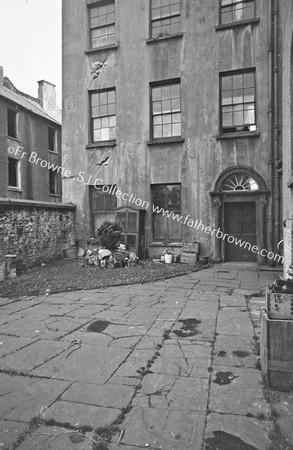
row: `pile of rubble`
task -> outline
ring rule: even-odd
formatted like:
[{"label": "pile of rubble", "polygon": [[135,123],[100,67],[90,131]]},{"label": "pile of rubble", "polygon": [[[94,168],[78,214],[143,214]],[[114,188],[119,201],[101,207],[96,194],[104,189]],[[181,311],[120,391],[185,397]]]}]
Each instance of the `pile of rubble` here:
[{"label": "pile of rubble", "polygon": [[88,250],[87,250],[84,258],[84,262],[81,264],[83,267],[92,265],[103,268],[130,267],[139,264],[139,259],[135,253],[127,251],[124,244],[120,244],[116,252],[112,252],[107,249],[103,249],[90,245]]}]

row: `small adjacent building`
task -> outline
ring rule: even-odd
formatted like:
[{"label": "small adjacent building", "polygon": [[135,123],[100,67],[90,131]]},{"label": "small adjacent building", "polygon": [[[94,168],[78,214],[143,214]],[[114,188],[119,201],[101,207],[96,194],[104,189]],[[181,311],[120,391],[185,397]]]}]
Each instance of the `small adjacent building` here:
[{"label": "small adjacent building", "polygon": [[[184,241],[199,241],[201,255],[216,261],[252,261],[276,263],[277,246],[282,236],[281,215],[281,192],[282,180],[280,171],[279,120],[276,114],[276,93],[280,87],[272,81],[279,46],[274,44],[278,6],[277,0],[72,0],[63,0],[63,164],[71,173],[63,179],[63,200],[77,204],[77,228],[80,239],[92,236],[103,220],[115,218],[121,207],[136,208],[142,219],[145,246],[150,257],[159,256],[167,245],[178,252]],[[135,221],[133,230],[141,229]]]},{"label": "small adjacent building", "polygon": [[38,99],[33,97],[18,90],[9,79],[3,75],[3,68],[0,67],[0,195],[3,198],[61,203],[62,194],[61,169],[57,169],[61,166],[61,112],[56,103],[56,94],[54,85],[44,80],[39,81]]}]

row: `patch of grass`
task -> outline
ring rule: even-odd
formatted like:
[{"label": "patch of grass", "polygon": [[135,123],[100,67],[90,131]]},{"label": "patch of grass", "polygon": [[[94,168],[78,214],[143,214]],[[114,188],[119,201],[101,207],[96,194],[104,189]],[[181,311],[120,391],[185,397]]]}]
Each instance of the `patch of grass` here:
[{"label": "patch of grass", "polygon": [[289,440],[282,432],[279,425],[275,422],[274,425],[272,429],[270,430],[269,434],[269,438],[271,442],[267,450],[293,450],[293,446],[290,442]]},{"label": "patch of grass", "polygon": [[119,285],[123,285],[141,283],[142,279],[144,283],[161,280],[172,277],[187,274],[196,271],[204,269],[205,267],[179,263],[167,264],[151,261],[146,261],[136,266],[127,268],[103,269],[95,266],[81,267],[82,259],[62,259],[46,265],[34,267],[18,273],[17,277],[0,283],[0,296],[10,298],[24,296],[32,296],[45,294],[46,290],[50,289],[50,294],[59,292],[100,288]]}]

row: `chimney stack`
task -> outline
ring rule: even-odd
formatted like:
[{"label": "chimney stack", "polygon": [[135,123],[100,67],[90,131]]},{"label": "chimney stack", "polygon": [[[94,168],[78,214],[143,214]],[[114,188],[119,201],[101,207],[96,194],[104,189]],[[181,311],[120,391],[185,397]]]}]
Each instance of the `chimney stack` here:
[{"label": "chimney stack", "polygon": [[0,87],[3,87],[3,77],[4,79],[3,72],[3,68],[4,67],[0,66]]},{"label": "chimney stack", "polygon": [[61,111],[57,106],[55,85],[45,80],[41,80],[37,82],[39,86],[38,91],[38,96],[40,103],[41,107],[43,108],[45,112],[57,121],[61,122]]}]

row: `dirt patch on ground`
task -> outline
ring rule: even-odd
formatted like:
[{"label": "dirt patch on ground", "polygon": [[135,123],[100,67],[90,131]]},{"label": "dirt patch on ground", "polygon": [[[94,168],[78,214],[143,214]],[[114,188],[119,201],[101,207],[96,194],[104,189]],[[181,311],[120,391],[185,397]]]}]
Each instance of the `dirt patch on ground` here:
[{"label": "dirt patch on ground", "polygon": [[77,259],[75,260],[63,259],[44,266],[38,266],[19,273],[17,278],[0,283],[0,296],[5,297],[15,297],[45,294],[48,289],[52,293],[74,290],[91,289],[126,284],[145,283],[185,274],[204,268],[200,266],[197,267],[191,264],[182,264],[180,263],[168,264],[157,262],[149,261],[131,268],[102,269],[94,266],[85,267],[81,267],[81,261]]}]

